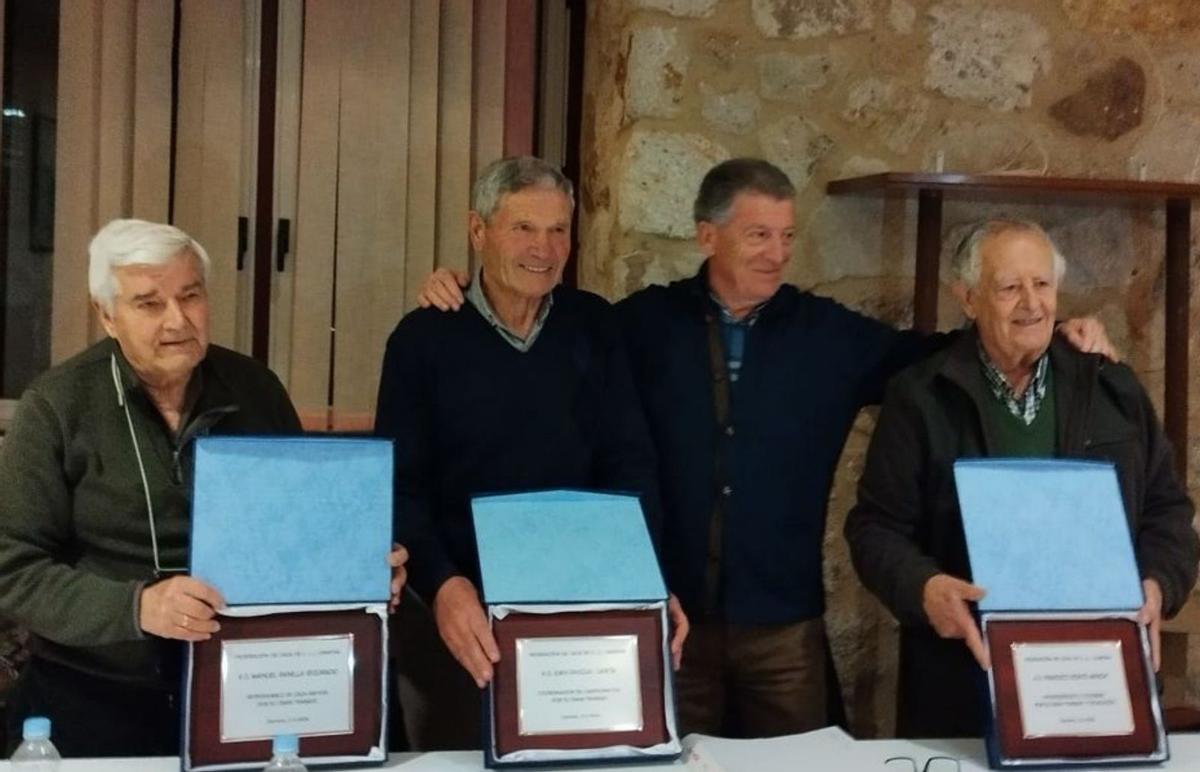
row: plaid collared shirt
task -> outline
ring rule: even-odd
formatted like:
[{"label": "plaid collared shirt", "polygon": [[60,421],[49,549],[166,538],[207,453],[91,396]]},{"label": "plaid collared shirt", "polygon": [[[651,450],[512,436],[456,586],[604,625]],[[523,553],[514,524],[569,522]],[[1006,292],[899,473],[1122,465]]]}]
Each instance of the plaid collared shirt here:
[{"label": "plaid collared shirt", "polygon": [[505,326],[495,313],[487,299],[482,286],[482,267],[480,267],[465,294],[467,299],[506,342],[522,353],[527,352],[534,343],[544,326],[547,317],[553,304],[553,297],[552,293],[546,295],[543,299],[533,325],[527,337],[523,338]]},{"label": "plaid collared shirt", "polygon": [[978,347],[979,357],[984,375],[993,394],[1009,411],[1013,416],[1021,420],[1028,426],[1034,421],[1047,391],[1047,376],[1049,368],[1049,355],[1048,351],[1042,355],[1034,366],[1033,376],[1022,396],[1017,396],[1000,370],[990,358],[980,342]]}]

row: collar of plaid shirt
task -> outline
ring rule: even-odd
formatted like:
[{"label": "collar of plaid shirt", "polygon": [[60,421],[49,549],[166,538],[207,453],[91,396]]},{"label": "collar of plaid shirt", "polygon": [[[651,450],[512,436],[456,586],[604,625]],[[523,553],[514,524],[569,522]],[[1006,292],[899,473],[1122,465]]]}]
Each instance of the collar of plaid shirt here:
[{"label": "collar of plaid shirt", "polygon": [[1033,376],[1023,395],[1017,396],[1000,370],[987,354],[981,342],[978,342],[978,353],[985,377],[993,394],[1009,411],[1015,417],[1021,420],[1028,426],[1033,422],[1046,394],[1049,359],[1049,352],[1044,352],[1035,365]]}]

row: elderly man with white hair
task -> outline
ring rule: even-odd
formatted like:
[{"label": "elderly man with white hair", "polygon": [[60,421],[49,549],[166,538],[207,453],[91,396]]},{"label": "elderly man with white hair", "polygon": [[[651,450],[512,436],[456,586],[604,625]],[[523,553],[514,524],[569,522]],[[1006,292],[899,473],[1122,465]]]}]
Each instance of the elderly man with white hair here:
[{"label": "elderly man with white hair", "polygon": [[[1128,367],[1071,348],[1053,335],[1058,288],[1066,263],[1041,226],[1025,221],[991,220],[974,227],[955,254],[955,292],[973,327],[945,350],[895,377],[889,386],[845,532],[858,575],[902,623],[897,733],[907,737],[980,736],[985,712],[979,676],[990,664],[969,604],[982,598],[987,589],[972,584],[952,469],[954,460],[965,457],[1057,457],[1106,460],[1116,465],[1146,600],[1139,616],[1150,628],[1156,668],[1159,623],[1179,610],[1194,585],[1200,548],[1192,526],[1193,506],[1174,471],[1171,450],[1146,392]],[[1014,491],[1013,507],[1029,505]]]},{"label": "elderly man with white hair", "polygon": [[[559,285],[569,253],[574,188],[556,167],[534,157],[513,157],[496,160],[481,172],[473,188],[467,233],[481,264],[462,313],[451,315],[425,308],[406,315],[391,334],[383,360],[375,432],[396,441],[396,526],[412,549],[412,588],[428,606],[409,604],[396,638],[400,650],[399,693],[410,743],[421,751],[480,748],[481,691],[493,677],[500,654],[480,597],[481,577],[471,512],[471,497],[481,493],[569,487],[639,492],[650,532],[657,536],[661,522],[654,452],[610,307],[598,296]],[[668,603],[674,628],[671,649],[677,663],[689,625],[673,595]]]},{"label": "elderly man with white hair", "polygon": [[[183,574],[188,563],[190,449],[197,435],[299,433],[301,423],[281,383],[263,364],[209,342],[208,257],[202,246],[176,227],[137,220],[115,220],[100,230],[90,244],[89,286],[93,303],[107,337],[37,378],[22,397],[0,454],[0,613],[30,630],[32,655],[7,705],[10,743],[19,739],[21,722],[27,715],[45,715],[52,719],[55,744],[65,756],[176,755],[179,735],[178,692],[183,641],[202,641],[220,628],[215,613],[224,603],[217,589]],[[403,551],[389,557],[401,582]]]}]

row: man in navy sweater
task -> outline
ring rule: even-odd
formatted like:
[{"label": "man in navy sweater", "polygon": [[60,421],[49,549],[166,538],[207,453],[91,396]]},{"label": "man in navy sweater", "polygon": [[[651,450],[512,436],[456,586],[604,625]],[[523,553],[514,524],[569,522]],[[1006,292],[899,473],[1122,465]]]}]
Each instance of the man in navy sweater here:
[{"label": "man in navy sweater", "polygon": [[[636,292],[616,306],[638,391],[660,460],[658,482],[663,504],[662,555],[667,580],[693,623],[676,683],[681,732],[765,736],[804,732],[826,724],[827,645],[823,623],[822,547],[830,485],[846,438],[860,407],[880,402],[888,377],[942,345],[940,339],[900,330],[782,282],[795,234],[793,187],[784,172],[763,160],[742,158],[718,164],[704,177],[695,203],[696,241],[707,260],[694,277]],[[440,271],[427,284],[423,300],[440,308],[457,308],[455,276]],[[1075,344],[1086,350],[1108,346],[1095,322],[1069,322]]]},{"label": "man in navy sweater", "polygon": [[[390,337],[383,363],[375,433],[395,439],[396,531],[410,549],[410,585],[432,611],[406,603],[400,626],[400,694],[410,741],[418,751],[479,747],[480,689],[490,681],[499,653],[479,597],[479,565],[470,511],[472,494],[566,486],[639,491],[652,536],[657,540],[661,519],[654,454],[610,305],[596,295],[558,286],[569,251],[573,188],[557,169],[536,158],[512,158],[495,162],[481,174],[474,187],[468,234],[482,266],[467,293],[468,308],[453,316],[426,309],[405,315]],[[672,597],[673,651],[677,663],[688,624]]]}]

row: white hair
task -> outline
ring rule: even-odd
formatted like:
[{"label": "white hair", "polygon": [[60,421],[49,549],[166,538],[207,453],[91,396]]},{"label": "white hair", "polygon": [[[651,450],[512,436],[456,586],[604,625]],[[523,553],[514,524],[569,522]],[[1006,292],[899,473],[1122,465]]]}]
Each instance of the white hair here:
[{"label": "white hair", "polygon": [[503,196],[533,187],[544,187],[557,190],[567,197],[574,208],[574,188],[570,180],[556,167],[544,160],[533,156],[505,157],[489,164],[480,174],[472,188],[472,209],[485,221],[490,221]]},{"label": "white hair", "polygon": [[130,265],[162,265],[186,251],[196,256],[200,264],[203,282],[207,283],[210,261],[205,249],[184,231],[170,225],[135,219],[117,219],[100,228],[89,244],[89,289],[92,300],[111,314],[118,289],[114,269]]},{"label": "white hair", "polygon": [[969,288],[976,287],[981,277],[982,267],[981,247],[984,241],[991,237],[1008,232],[1025,232],[1034,233],[1042,237],[1051,248],[1056,281],[1060,281],[1065,274],[1067,265],[1065,259],[1054,242],[1042,227],[1034,221],[1011,219],[990,219],[972,225],[960,242],[953,256],[952,267],[954,276]]}]

